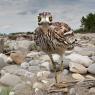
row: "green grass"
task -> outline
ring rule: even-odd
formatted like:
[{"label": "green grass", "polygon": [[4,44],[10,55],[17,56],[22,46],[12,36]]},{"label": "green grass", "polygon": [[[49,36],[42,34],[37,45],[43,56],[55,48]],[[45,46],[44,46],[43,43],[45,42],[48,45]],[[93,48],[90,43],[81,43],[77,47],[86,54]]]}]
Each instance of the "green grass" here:
[{"label": "green grass", "polygon": [[0,95],[9,95],[11,89],[8,87],[2,87],[4,86],[0,87]]}]

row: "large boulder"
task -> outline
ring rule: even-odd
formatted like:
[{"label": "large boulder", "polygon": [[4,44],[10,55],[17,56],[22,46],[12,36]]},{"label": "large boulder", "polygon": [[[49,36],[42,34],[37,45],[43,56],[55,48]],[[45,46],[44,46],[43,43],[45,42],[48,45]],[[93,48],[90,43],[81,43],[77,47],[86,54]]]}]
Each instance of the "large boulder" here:
[{"label": "large boulder", "polygon": [[23,69],[19,66],[15,65],[9,65],[11,66],[7,66],[2,69],[0,73],[1,73],[1,76],[3,76],[7,73],[8,73],[18,76],[23,77],[23,79],[27,79],[25,78],[30,79],[32,80],[34,78],[35,74],[32,72],[26,71],[28,70]]},{"label": "large boulder", "polygon": [[92,64],[93,61],[87,56],[83,56],[79,54],[73,53],[72,54],[66,57],[67,58],[71,60],[73,62],[81,64],[86,67],[87,67]]},{"label": "large boulder", "polygon": [[86,74],[87,72],[87,67],[86,69],[83,65],[76,63],[72,62],[69,64],[70,70],[70,71],[75,73]]},{"label": "large boulder", "polygon": [[10,50],[16,50],[20,48],[22,48],[29,51],[30,50],[33,48],[35,47],[33,47],[34,43],[33,41],[25,40],[18,40],[20,41],[16,40],[13,40],[9,41],[9,40],[5,42],[5,46],[8,46]]},{"label": "large boulder", "polygon": [[33,94],[32,89],[30,85],[26,83],[21,83],[19,84],[18,84],[14,87],[12,91],[14,94],[12,95],[32,95]]},{"label": "large boulder", "polygon": [[1,77],[0,82],[2,84],[12,87],[22,82],[21,78],[18,76],[11,74],[8,73],[6,74],[5,75]]},{"label": "large boulder", "polygon": [[95,74],[95,63],[91,65],[88,67],[88,72],[92,74]]}]

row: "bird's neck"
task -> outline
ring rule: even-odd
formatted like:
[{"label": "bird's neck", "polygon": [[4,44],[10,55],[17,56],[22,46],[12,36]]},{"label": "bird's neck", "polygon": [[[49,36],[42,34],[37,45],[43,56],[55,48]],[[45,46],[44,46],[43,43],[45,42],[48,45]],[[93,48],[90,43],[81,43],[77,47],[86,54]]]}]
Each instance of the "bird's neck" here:
[{"label": "bird's neck", "polygon": [[48,29],[51,27],[49,26],[40,26],[43,31],[44,32],[48,32]]}]

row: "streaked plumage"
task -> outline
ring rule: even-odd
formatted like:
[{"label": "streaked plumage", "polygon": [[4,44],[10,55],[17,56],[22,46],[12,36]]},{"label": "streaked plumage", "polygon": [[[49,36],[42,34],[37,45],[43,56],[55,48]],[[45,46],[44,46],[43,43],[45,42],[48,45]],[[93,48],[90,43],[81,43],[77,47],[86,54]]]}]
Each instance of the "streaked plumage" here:
[{"label": "streaked plumage", "polygon": [[56,69],[56,65],[53,60],[51,54],[54,54],[55,53],[60,55],[60,60],[63,65],[63,60],[61,59],[63,59],[62,55],[64,54],[65,50],[69,49],[73,49],[74,48],[74,44],[75,40],[73,31],[72,30],[66,23],[60,22],[52,22],[52,17],[51,13],[47,12],[42,12],[44,13],[40,13],[38,17],[38,25],[39,25],[35,30],[35,34],[34,39],[37,45],[45,52],[50,56],[52,63],[54,67],[54,69]]}]

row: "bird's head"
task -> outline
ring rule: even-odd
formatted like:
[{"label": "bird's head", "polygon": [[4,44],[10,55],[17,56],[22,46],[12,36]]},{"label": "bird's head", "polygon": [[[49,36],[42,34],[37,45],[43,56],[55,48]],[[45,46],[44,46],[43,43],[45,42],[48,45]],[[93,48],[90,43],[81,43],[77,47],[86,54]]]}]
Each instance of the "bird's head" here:
[{"label": "bird's head", "polygon": [[38,25],[51,25],[52,23],[52,16],[50,12],[41,12],[43,13],[39,13],[38,18]]}]

